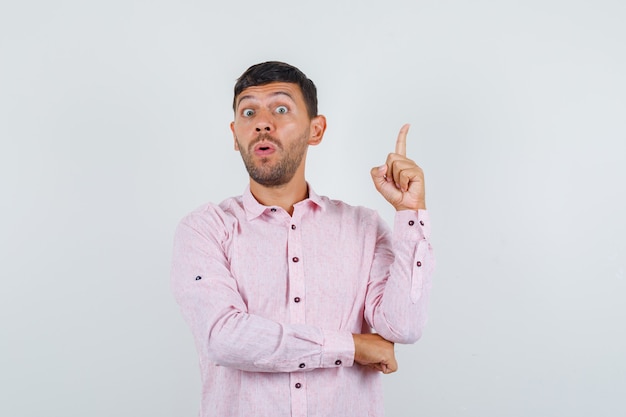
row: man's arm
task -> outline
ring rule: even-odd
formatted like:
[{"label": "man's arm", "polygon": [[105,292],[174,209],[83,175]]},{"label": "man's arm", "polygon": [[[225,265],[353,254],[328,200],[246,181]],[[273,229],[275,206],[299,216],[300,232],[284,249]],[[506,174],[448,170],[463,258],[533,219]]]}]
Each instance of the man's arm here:
[{"label": "man's arm", "polygon": [[194,212],[181,221],[175,233],[171,282],[173,292],[185,319],[191,328],[198,350],[207,352],[210,360],[220,365],[248,371],[267,372],[281,372],[304,371],[317,368],[328,368],[353,365],[355,344],[351,333],[346,331],[330,331],[307,325],[292,325],[276,322],[247,312],[247,308],[238,290],[236,281],[230,272],[230,266],[224,251],[223,243],[229,233],[224,214],[218,207],[209,207],[201,212]]},{"label": "man's arm", "polygon": [[410,125],[404,125],[399,133],[394,153],[389,154],[384,165],[372,169],[371,173],[376,189],[397,209],[393,234],[389,234],[383,222],[379,219],[378,240],[370,274],[370,281],[365,309],[365,318],[372,327],[387,340],[399,343],[413,343],[419,338],[426,320],[431,277],[434,269],[434,255],[429,241],[430,224],[425,202],[424,175],[420,167],[413,161],[406,157],[406,136]]}]

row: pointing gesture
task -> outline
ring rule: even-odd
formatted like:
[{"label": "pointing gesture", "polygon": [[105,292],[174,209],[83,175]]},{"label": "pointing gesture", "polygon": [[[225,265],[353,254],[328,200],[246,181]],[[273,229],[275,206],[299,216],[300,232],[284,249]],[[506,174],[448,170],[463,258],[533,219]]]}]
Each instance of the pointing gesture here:
[{"label": "pointing gesture", "polygon": [[371,174],[375,187],[383,196],[386,200],[394,206],[396,210],[411,210],[426,209],[425,200],[424,177],[422,169],[413,161],[406,157],[406,139],[410,124],[405,124],[401,128],[396,141],[395,153],[390,153],[387,157],[385,164],[371,169]]}]

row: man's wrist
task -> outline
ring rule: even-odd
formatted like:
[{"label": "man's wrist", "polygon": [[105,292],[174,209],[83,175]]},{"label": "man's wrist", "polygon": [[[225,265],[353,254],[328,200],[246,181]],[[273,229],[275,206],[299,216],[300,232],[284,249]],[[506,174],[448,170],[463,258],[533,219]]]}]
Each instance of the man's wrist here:
[{"label": "man's wrist", "polygon": [[398,205],[393,207],[398,211],[410,210],[415,211],[422,210],[426,210],[426,206],[425,201],[422,201],[410,206],[402,205]]}]

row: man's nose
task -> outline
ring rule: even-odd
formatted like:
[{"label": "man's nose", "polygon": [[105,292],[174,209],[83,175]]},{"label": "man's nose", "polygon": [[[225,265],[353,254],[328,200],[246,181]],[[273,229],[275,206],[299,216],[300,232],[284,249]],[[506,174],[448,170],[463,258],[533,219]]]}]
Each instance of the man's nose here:
[{"label": "man's nose", "polygon": [[271,118],[271,115],[266,114],[262,114],[257,117],[257,119],[255,129],[258,132],[271,132],[273,129],[273,122]]}]

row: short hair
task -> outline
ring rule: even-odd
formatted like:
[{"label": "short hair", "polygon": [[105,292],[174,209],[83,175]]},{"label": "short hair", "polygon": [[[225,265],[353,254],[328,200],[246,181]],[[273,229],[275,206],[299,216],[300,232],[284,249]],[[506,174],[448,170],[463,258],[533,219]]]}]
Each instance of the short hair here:
[{"label": "short hair", "polygon": [[236,111],[236,100],[239,94],[247,88],[251,87],[264,85],[275,82],[284,82],[297,84],[300,88],[305,102],[309,119],[318,115],[317,90],[312,80],[306,77],[304,73],[297,68],[284,62],[274,61],[268,61],[251,66],[238,78],[234,87],[233,110]]}]

